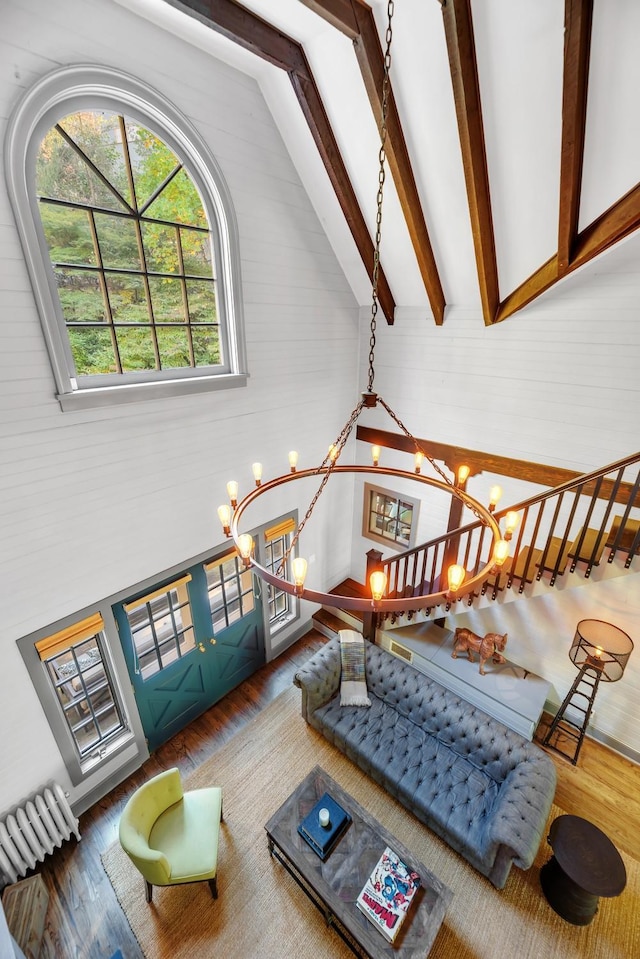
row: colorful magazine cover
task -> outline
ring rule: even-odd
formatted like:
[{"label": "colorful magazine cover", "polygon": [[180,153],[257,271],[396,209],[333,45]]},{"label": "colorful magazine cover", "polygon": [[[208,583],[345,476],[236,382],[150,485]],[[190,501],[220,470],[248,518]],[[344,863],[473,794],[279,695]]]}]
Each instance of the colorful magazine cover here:
[{"label": "colorful magazine cover", "polygon": [[385,937],[389,942],[393,943],[399,932],[414,897],[420,884],[420,878],[417,873],[410,871],[393,850],[386,846],[384,851],[356,901],[358,907]]}]

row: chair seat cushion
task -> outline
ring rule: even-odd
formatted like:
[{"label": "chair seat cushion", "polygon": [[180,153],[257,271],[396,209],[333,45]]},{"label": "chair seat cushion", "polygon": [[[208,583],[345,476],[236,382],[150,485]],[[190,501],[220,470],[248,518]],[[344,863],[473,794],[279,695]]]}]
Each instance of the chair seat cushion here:
[{"label": "chair seat cushion", "polygon": [[204,880],[215,877],[217,866],[219,824],[221,818],[222,790],[217,786],[185,792],[183,799],[166,809],[155,822],[149,837],[149,846],[163,853],[169,862],[171,874],[170,883]]}]

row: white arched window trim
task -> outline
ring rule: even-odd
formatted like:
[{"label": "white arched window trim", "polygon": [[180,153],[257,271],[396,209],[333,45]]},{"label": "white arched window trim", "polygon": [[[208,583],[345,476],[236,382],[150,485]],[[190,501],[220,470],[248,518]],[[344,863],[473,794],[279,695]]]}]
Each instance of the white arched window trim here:
[{"label": "white arched window trim", "polygon": [[[5,143],[5,164],[7,184],[55,378],[58,399],[63,410],[76,410],[182,394],[246,386],[247,375],[238,230],[232,201],[219,165],[198,133],[179,110],[149,85],[127,74],[104,66],[83,64],[63,67],[45,76],[29,90],[10,118]],[[201,194],[213,236],[217,284],[218,309],[224,336],[227,366],[209,374],[201,369],[156,371],[152,374],[128,374],[122,383],[86,387],[76,379],[51,262],[40,219],[35,187],[36,155],[44,135],[63,116],[82,110],[103,109],[126,115],[153,130],[182,161]]]}]

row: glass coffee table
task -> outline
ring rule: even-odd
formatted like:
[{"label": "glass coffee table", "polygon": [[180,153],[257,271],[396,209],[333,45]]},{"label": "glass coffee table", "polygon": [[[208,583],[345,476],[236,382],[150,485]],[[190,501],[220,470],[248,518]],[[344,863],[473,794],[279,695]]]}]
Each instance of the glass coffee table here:
[{"label": "glass coffee table", "polygon": [[[399,959],[423,959],[428,955],[454,894],[395,837],[338,785],[320,766],[316,766],[265,825],[270,854],[280,862],[324,916],[328,925],[332,926],[357,956],[379,959],[395,956]],[[421,879],[421,885],[394,944],[390,944],[356,906],[356,899],[387,844]],[[351,815],[352,821],[324,862],[298,833],[298,826],[326,791]]]}]

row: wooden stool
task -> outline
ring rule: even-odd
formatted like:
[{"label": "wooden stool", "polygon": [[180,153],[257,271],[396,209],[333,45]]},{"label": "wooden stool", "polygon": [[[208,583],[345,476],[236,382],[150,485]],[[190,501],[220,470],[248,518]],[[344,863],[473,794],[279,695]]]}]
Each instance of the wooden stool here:
[{"label": "wooden stool", "polygon": [[599,897],[614,897],[622,892],[626,884],[626,872],[624,863],[613,843],[600,829],[585,819],[571,815],[562,815],[551,824],[548,841],[555,855],[540,869],[540,880],[543,891],[550,905],[565,920],[576,925],[589,925],[598,910]]}]

